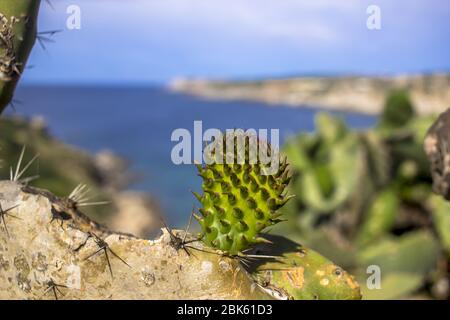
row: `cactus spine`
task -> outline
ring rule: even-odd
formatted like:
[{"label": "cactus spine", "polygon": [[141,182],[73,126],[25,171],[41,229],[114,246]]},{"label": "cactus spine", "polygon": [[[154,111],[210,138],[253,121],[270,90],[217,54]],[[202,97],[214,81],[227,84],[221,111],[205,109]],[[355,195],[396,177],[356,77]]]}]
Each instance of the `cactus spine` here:
[{"label": "cactus spine", "polygon": [[22,72],[23,72],[26,62],[35,42],[37,33],[37,18],[40,4],[40,0],[0,0],[0,114],[5,108],[11,102],[15,88]]},{"label": "cactus spine", "polygon": [[[266,241],[258,235],[266,228],[275,224],[280,221],[280,214],[277,210],[285,204],[289,199],[285,191],[290,179],[286,160],[280,162],[277,171],[269,174],[268,167],[261,162],[259,155],[257,161],[251,161],[250,150],[256,143],[260,149],[265,144],[270,155],[279,161],[279,155],[266,143],[259,140],[254,136],[249,136],[243,132],[235,131],[221,136],[208,146],[214,159],[223,161],[208,161],[204,166],[198,165],[199,174],[203,179],[203,195],[194,193],[202,206],[199,210],[202,216],[196,216],[202,228],[202,237],[206,244],[212,247],[230,255],[238,255],[254,244]],[[222,152],[222,148],[215,148],[220,145],[227,146],[226,154]],[[246,152],[239,162],[239,150]],[[233,144],[231,151],[227,149],[231,140]]]}]

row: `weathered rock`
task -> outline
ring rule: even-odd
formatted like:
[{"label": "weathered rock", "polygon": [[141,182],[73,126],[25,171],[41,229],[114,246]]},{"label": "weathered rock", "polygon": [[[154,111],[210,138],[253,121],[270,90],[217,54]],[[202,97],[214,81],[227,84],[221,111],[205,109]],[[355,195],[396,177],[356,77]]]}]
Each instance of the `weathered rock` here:
[{"label": "weathered rock", "polygon": [[[0,229],[0,299],[95,299],[260,299],[269,297],[253,284],[253,282],[237,261],[208,252],[198,251],[205,250],[200,243],[191,243],[190,256],[182,249],[176,249],[169,233],[165,228],[161,237],[154,240],[139,239],[133,236],[109,231],[85,216],[69,201],[55,197],[50,192],[23,186],[14,182],[0,181],[0,200],[4,221]],[[107,257],[106,252],[111,265],[112,275],[109,268]],[[175,231],[176,236],[181,236],[183,232]],[[102,250],[99,244],[105,246]]]},{"label": "weathered rock", "polygon": [[441,114],[428,132],[424,142],[424,148],[430,163],[431,169],[431,173],[433,180],[433,190],[444,197],[445,199],[450,200],[450,109]]}]

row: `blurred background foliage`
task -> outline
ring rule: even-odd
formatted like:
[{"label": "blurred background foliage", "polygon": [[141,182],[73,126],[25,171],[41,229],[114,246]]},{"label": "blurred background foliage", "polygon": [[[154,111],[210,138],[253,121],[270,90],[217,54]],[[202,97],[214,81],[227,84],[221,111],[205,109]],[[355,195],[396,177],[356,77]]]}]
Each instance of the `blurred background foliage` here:
[{"label": "blurred background foliage", "polygon": [[[39,118],[29,121],[23,118],[3,117],[0,121],[0,179],[6,179],[10,178],[10,169],[15,170],[23,147],[26,147],[21,169],[35,156],[39,155],[37,159],[33,162],[23,178],[32,178],[31,184],[35,187],[47,189],[56,195],[62,197],[67,197],[79,183],[87,184],[90,189],[90,195],[93,201],[111,201],[111,195],[104,187],[104,178],[96,166],[92,156],[87,153],[54,139],[47,131],[45,125]],[[90,216],[99,221],[105,221],[111,211],[111,205],[84,207],[83,210]]]},{"label": "blurred background foliage", "polygon": [[[316,118],[316,131],[312,133],[302,133],[290,139],[284,146],[284,151],[290,162],[294,175],[290,187],[295,197],[283,210],[290,222],[281,224],[274,231],[317,250],[357,276],[362,288],[364,299],[426,298],[449,299],[450,217],[450,204],[432,193],[431,187],[432,183],[429,165],[423,149],[423,141],[428,129],[435,120],[435,116],[417,117],[406,91],[393,91],[386,100],[384,110],[374,128],[362,131],[353,130],[347,127],[342,119],[325,113],[318,114]],[[366,282],[372,273],[367,270],[370,265],[377,265],[381,271],[381,288],[369,290]]]}]

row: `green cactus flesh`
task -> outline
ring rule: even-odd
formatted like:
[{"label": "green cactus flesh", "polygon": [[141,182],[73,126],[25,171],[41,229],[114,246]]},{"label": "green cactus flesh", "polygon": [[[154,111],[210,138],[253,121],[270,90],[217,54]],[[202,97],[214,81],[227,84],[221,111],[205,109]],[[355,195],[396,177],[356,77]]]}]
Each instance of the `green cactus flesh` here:
[{"label": "green cactus flesh", "polygon": [[365,245],[383,235],[392,228],[395,222],[396,214],[400,207],[398,196],[394,187],[384,189],[377,195],[368,209],[367,215],[358,231],[357,238],[357,242],[362,245]]},{"label": "green cactus flesh", "polygon": [[355,279],[345,271],[318,253],[299,244],[295,251],[286,252],[279,258],[260,264],[253,274],[256,281],[263,289],[276,298],[280,299],[303,300],[357,300],[361,299],[361,294],[359,285]]},{"label": "green cactus flesh", "polygon": [[360,142],[359,136],[349,131],[340,119],[336,119],[326,114],[318,114],[317,119],[317,134],[302,134],[288,142],[284,149],[289,160],[296,172],[292,186],[292,191],[298,196],[297,201],[300,207],[309,208],[319,213],[324,214],[332,212],[343,205],[358,188],[358,173],[364,168],[365,160],[365,154]]},{"label": "green cactus flesh", "polygon": [[[231,255],[238,255],[255,244],[265,240],[258,236],[263,230],[279,222],[280,213],[276,211],[287,202],[290,197],[286,195],[286,187],[290,179],[286,160],[281,161],[276,172],[268,175],[267,166],[258,161],[250,165],[249,156],[250,139],[245,138],[245,162],[231,164],[229,160],[221,164],[217,161],[211,164],[198,165],[199,174],[203,179],[203,195],[194,193],[202,206],[199,210],[202,216],[195,215],[201,226],[203,240],[207,245]],[[235,147],[232,152],[227,152],[237,159],[237,148]],[[223,140],[225,146],[226,136],[231,137],[228,133],[215,141]],[[236,143],[239,138],[239,133],[233,133],[233,139]],[[266,144],[271,153],[270,147]],[[221,153],[220,157],[225,158]]]},{"label": "green cactus flesh", "polygon": [[447,254],[449,261],[450,259],[450,203],[441,197],[436,195],[432,195],[429,200],[429,204],[433,209],[433,219],[436,230],[441,240],[443,247]]},{"label": "green cactus flesh", "polygon": [[365,299],[394,299],[399,298],[418,290],[432,273],[440,254],[440,245],[433,233],[427,230],[417,230],[398,236],[388,235],[381,239],[365,247],[357,253],[358,264],[361,270],[358,278],[362,281],[366,281],[368,276],[366,271],[369,266],[377,266],[381,272],[381,288],[377,290],[371,290],[367,287],[363,286],[363,294]]},{"label": "green cactus flesh", "polygon": [[25,66],[27,60],[36,39],[36,29],[40,0],[0,0],[0,114],[11,101],[15,87]]}]

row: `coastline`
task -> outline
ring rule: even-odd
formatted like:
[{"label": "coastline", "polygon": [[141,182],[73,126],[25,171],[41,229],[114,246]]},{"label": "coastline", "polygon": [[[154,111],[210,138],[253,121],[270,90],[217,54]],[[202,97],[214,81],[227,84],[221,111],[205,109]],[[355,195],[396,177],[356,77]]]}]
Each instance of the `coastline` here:
[{"label": "coastline", "polygon": [[372,115],[378,115],[381,111],[387,94],[394,89],[402,89],[408,91],[418,114],[422,115],[438,113],[443,111],[450,107],[450,73],[436,73],[430,74],[363,77],[359,76],[325,77],[314,76],[279,79],[269,79],[254,81],[229,81],[197,79],[186,79],[182,78],[176,79],[169,84],[169,91],[186,94],[213,100],[242,100],[262,102],[270,105],[281,104],[297,108],[307,106],[333,111],[342,111],[355,112]]}]

